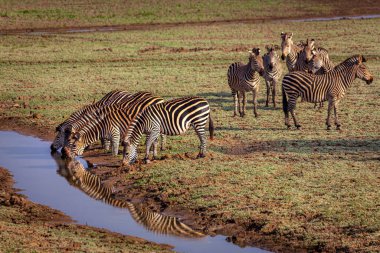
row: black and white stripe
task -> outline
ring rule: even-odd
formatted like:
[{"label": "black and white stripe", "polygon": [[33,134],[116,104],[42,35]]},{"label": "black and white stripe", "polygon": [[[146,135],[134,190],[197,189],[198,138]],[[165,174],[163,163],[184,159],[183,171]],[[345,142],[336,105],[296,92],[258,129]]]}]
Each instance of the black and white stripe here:
[{"label": "black and white stripe", "polygon": [[276,93],[276,86],[282,74],[282,68],[280,62],[279,57],[276,52],[276,50],[280,48],[277,47],[272,45],[273,46],[266,46],[267,53],[263,55],[264,73],[263,77],[265,79],[267,91],[266,106],[267,108],[269,105],[269,98],[271,92],[272,96],[273,106],[276,107],[276,103],[275,99]]},{"label": "black and white stripe", "polygon": [[125,99],[132,95],[132,94],[125,91],[115,90],[106,94],[102,99],[95,103],[86,106],[71,114],[69,118],[62,123],[56,127],[56,135],[54,140],[50,148],[54,151],[64,146],[65,134],[71,130],[80,129],[86,121],[82,121],[83,117],[91,116],[93,112],[105,106],[109,106],[110,105],[119,103]]},{"label": "black and white stripe", "polygon": [[328,101],[328,113],[326,123],[327,129],[331,129],[330,118],[332,110],[334,108],[335,120],[335,124],[339,130],[341,126],[339,122],[337,112],[337,107],[339,102],[344,96],[347,89],[356,78],[362,79],[369,84],[373,81],[373,77],[367,68],[363,63],[366,61],[364,57],[360,55],[356,55],[347,59],[343,62],[335,67],[332,71],[322,75],[315,75],[300,71],[291,72],[284,77],[282,82],[283,102],[283,110],[285,114],[285,125],[290,127],[289,120],[289,112],[291,113],[294,123],[297,128],[301,127],[296,118],[295,114],[296,102],[297,98],[301,96],[302,100],[305,101],[314,103],[319,102]]},{"label": "black and white stripe", "polygon": [[[208,119],[209,123],[210,138],[212,139],[214,130],[212,120],[210,116],[210,110],[208,102],[204,98],[196,97],[186,97],[172,100],[150,106],[136,117],[129,128],[123,142],[124,142],[123,163],[127,163],[131,164],[135,162],[137,158],[137,147],[143,134],[147,134],[145,162],[149,162],[149,152],[151,146],[155,147],[157,144],[157,139],[160,133],[167,135],[179,135],[184,133],[192,126],[196,132],[201,142],[198,157],[204,157],[206,149],[205,128]],[[128,160],[126,154],[126,145],[129,145]],[[154,159],[158,153],[153,152]]]},{"label": "black and white stripe", "polygon": [[259,87],[260,76],[264,75],[264,68],[262,59],[260,56],[260,48],[253,48],[251,53],[250,51],[249,62],[245,64],[241,62],[236,62],[230,65],[227,72],[228,84],[231,90],[234,101],[234,115],[235,117],[239,106],[239,113],[241,117],[245,117],[246,101],[247,101],[245,93],[251,91],[253,92],[253,108],[255,117],[259,116],[258,115],[257,110],[257,95]]},{"label": "black and white stripe", "polygon": [[101,108],[95,111],[92,116],[83,118],[82,121],[87,121],[79,131],[72,131],[66,138],[64,150],[65,155],[69,157],[74,157],[82,154],[85,148],[89,145],[103,138],[111,140],[112,152],[113,155],[117,155],[121,136],[124,136],[131,122],[136,116],[140,112],[149,106],[157,103],[161,103],[164,101],[161,97],[155,96],[148,92],[139,92],[132,95],[121,103]]}]

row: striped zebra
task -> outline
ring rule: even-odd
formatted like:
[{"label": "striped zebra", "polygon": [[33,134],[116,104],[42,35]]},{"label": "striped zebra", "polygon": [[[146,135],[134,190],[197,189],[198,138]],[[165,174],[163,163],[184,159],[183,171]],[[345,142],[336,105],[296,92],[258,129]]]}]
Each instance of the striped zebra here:
[{"label": "striped zebra", "polygon": [[288,73],[282,80],[283,109],[285,116],[285,125],[290,129],[289,118],[289,111],[291,114],[295,125],[298,130],[301,126],[298,122],[295,115],[296,101],[299,96],[304,100],[308,102],[319,102],[328,101],[328,112],[326,121],[327,129],[330,130],[331,128],[330,120],[332,111],[334,108],[335,124],[338,130],[341,128],[337,113],[339,101],[343,98],[348,88],[356,78],[363,80],[368,84],[372,83],[373,77],[366,66],[362,63],[366,61],[364,57],[360,55],[356,55],[347,59],[335,67],[329,72],[323,75],[315,75],[300,71]]},{"label": "striped zebra", "polygon": [[[298,45],[295,45],[292,38],[293,38],[293,33],[286,33],[282,32],[281,35],[281,47],[282,53],[281,58],[282,60],[286,60],[286,65],[289,71],[290,72],[295,70],[297,62],[303,62],[300,58],[300,53],[303,49],[303,44],[302,46]],[[297,68],[301,68],[300,64],[298,64]],[[307,54],[303,54],[304,57]]]},{"label": "striped zebra", "polygon": [[257,110],[257,95],[259,88],[259,84],[260,78],[264,73],[264,68],[262,58],[258,55],[260,55],[260,48],[254,48],[250,51],[249,62],[246,64],[239,62],[235,62],[229,66],[227,74],[228,84],[231,90],[234,101],[234,118],[237,114],[237,109],[239,106],[239,113],[241,117],[245,117],[246,101],[247,101],[245,92],[253,91],[253,109],[255,117],[259,116],[258,115]]},{"label": "striped zebra", "polygon": [[125,201],[114,198],[114,192],[113,187],[105,185],[97,176],[87,171],[80,162],[72,159],[62,160],[60,155],[53,154],[53,157],[56,161],[59,167],[57,172],[64,177],[70,184],[79,189],[92,198],[113,206],[120,208],[128,209],[132,217],[137,223],[141,224],[149,230],[157,233],[168,234],[184,237],[204,237],[203,233],[194,230],[182,222],[178,218],[171,216],[166,216],[140,207],[128,201]]},{"label": "striped zebra", "polygon": [[[105,107],[99,109],[94,112],[94,116],[89,118],[95,118],[94,120],[88,121],[84,125],[79,131],[73,131],[66,137],[65,144],[63,151],[64,155],[71,158],[83,154],[84,149],[89,145],[97,141],[102,138],[111,139],[112,153],[115,157],[118,153],[118,149],[120,141],[120,137],[126,133],[127,129],[131,122],[136,116],[140,112],[146,109],[148,106],[163,102],[162,97],[155,96],[148,92],[138,92],[129,97],[129,99],[124,101],[121,103]],[[88,119],[84,118],[85,122]],[[162,143],[162,150],[164,145]]]},{"label": "striped zebra", "polygon": [[79,120],[83,118],[85,115],[89,115],[96,110],[105,106],[116,104],[133,95],[125,91],[115,90],[106,94],[102,99],[95,103],[85,106],[77,111],[71,114],[68,119],[67,119],[56,127],[56,135],[54,140],[50,147],[53,152],[64,146],[65,132],[71,131],[71,129],[78,129],[82,127],[82,125],[78,125]]},{"label": "striped zebra", "polygon": [[268,45],[264,48],[266,48],[267,52],[263,57],[264,71],[265,69],[263,77],[265,79],[267,91],[266,106],[267,108],[269,105],[269,97],[271,92],[272,94],[272,99],[274,108],[276,108],[276,103],[275,99],[276,93],[276,86],[282,74],[282,70],[281,65],[279,58],[279,57],[276,52],[279,48],[280,47],[274,46],[268,46]]},{"label": "striped zebra", "polygon": [[[141,138],[144,133],[147,134],[146,145],[146,154],[144,160],[147,164],[149,161],[149,154],[150,148],[153,144],[153,147],[157,145],[157,139],[160,133],[167,135],[179,135],[185,133],[191,125],[196,132],[200,140],[200,150],[197,158],[205,157],[206,146],[205,133],[205,128],[207,120],[209,119],[209,125],[210,139],[213,139],[213,135],[214,131],[213,122],[210,115],[210,110],[208,102],[204,98],[196,97],[185,97],[175,99],[151,106],[137,116],[129,128],[123,140],[124,149],[123,154],[123,164],[133,164],[137,159],[137,147]],[[126,146],[129,146],[128,159],[127,163]],[[153,158],[156,159],[157,153],[153,151]]]},{"label": "striped zebra", "polygon": [[[319,75],[325,74],[330,71],[334,68],[334,64],[333,63],[329,58],[327,51],[321,48],[319,48],[318,52],[314,52],[313,55],[312,59],[309,61],[308,66],[308,72],[311,73]],[[319,108],[323,107],[323,102],[319,102]],[[315,103],[315,108],[317,107],[317,103]]]}]

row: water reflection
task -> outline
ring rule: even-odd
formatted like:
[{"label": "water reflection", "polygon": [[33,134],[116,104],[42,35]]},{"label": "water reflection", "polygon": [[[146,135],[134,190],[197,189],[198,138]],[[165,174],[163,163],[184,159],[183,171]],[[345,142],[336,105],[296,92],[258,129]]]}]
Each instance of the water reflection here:
[{"label": "water reflection", "polygon": [[60,152],[53,152],[52,156],[58,166],[57,173],[66,179],[69,184],[79,189],[92,198],[106,203],[115,207],[128,209],[133,219],[140,224],[141,224],[148,230],[158,233],[178,236],[183,237],[202,237],[206,235],[194,230],[185,224],[181,222],[175,217],[162,215],[156,212],[151,211],[141,207],[139,207],[131,202],[117,199],[113,196],[113,188],[104,184],[100,179],[100,178],[86,170],[80,161],[70,159],[62,160]]}]

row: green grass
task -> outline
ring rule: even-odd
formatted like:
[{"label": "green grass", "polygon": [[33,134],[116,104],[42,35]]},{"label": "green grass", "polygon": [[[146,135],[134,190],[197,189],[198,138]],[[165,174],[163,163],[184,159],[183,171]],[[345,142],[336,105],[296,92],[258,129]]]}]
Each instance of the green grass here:
[{"label": "green grass", "polygon": [[[380,215],[379,211],[380,195],[379,187],[380,167],[379,159],[380,133],[379,95],[380,53],[377,36],[380,32],[379,19],[369,20],[295,23],[225,24],[202,26],[185,26],[161,30],[65,35],[27,36],[0,36],[0,100],[5,107],[0,112],[3,117],[19,117],[30,125],[35,121],[38,125],[48,126],[51,130],[73,111],[114,89],[123,89],[131,91],[147,90],[167,98],[195,95],[204,96],[210,103],[216,129],[216,140],[209,143],[210,157],[203,160],[173,157],[150,165],[144,170],[133,175],[140,179],[130,182],[141,188],[154,186],[175,205],[194,210],[207,209],[208,214],[221,214],[224,220],[232,219],[245,224],[262,223],[262,232],[275,233],[286,236],[297,235],[307,245],[318,245],[334,239],[339,247],[347,246],[355,250],[377,251],[379,247]],[[340,104],[339,116],[344,130],[326,132],[324,123],[327,108],[320,110],[313,109],[313,104],[299,103],[297,109],[299,120],[303,127],[303,131],[285,130],[282,110],[263,107],[265,88],[262,82],[259,98],[259,118],[254,119],[250,98],[247,118],[232,118],[232,101],[225,74],[230,63],[237,61],[247,62],[247,50],[255,46],[262,47],[271,43],[280,44],[280,31],[292,31],[296,40],[315,39],[318,45],[328,49],[335,64],[354,54],[364,54],[368,60],[367,64],[375,78],[371,86],[356,80]],[[169,150],[162,153],[172,155],[190,152],[190,156],[195,156],[199,142],[192,129],[185,136],[168,138]],[[30,107],[18,109],[11,105],[28,101]],[[42,114],[41,120],[28,118],[31,112]],[[151,16],[148,11],[143,16]],[[281,96],[277,96],[279,106]]]},{"label": "green grass", "polygon": [[52,1],[43,0],[31,1],[16,1],[0,1],[0,29],[27,28],[56,27],[99,25],[122,25],[127,24],[189,22],[251,19],[286,18],[345,15],[353,15],[357,13],[377,14],[376,3],[360,3],[344,0],[335,1],[327,3],[323,2],[290,0],[286,1],[274,0],[262,2],[258,0],[244,1],[240,0],[234,1],[209,0],[203,1],[166,0],[158,2],[149,0],[139,1],[128,1],[114,0],[105,2],[84,0],[76,1],[66,1],[62,0]]}]

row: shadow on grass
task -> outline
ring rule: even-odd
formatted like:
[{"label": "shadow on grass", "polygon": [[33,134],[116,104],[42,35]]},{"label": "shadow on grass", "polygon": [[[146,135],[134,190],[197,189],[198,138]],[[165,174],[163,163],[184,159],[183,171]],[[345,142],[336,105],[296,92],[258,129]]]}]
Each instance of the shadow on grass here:
[{"label": "shadow on grass", "polygon": [[380,160],[380,139],[352,140],[354,139],[341,139],[337,140],[289,140],[267,141],[258,141],[251,144],[237,144],[233,146],[225,147],[220,147],[219,152],[230,155],[241,155],[271,152],[282,153],[286,152],[304,154],[335,154],[352,156],[355,153],[363,153],[367,152],[372,153],[368,159],[376,160]]}]

